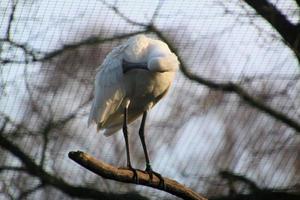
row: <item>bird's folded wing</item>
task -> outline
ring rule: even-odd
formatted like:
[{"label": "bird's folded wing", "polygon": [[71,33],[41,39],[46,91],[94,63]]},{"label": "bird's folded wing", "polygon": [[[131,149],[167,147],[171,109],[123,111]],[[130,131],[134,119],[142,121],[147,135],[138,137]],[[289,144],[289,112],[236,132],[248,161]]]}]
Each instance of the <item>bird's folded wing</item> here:
[{"label": "bird's folded wing", "polygon": [[98,126],[98,128],[102,128],[101,125],[104,124],[108,117],[112,114],[118,109],[122,102],[124,98],[125,94],[124,84],[123,80],[122,63],[121,48],[117,48],[110,53],[105,59],[97,72],[95,82],[95,86],[94,99],[90,113],[88,122],[89,126],[94,121]]}]

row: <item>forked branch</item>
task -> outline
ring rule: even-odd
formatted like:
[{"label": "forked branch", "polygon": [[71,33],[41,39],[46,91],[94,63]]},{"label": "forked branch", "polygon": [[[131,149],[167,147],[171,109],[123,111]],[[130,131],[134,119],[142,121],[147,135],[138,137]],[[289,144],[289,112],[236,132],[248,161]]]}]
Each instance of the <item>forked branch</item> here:
[{"label": "forked branch", "polygon": [[162,185],[157,177],[154,175],[152,181],[150,181],[150,177],[146,172],[138,170],[137,174],[138,176],[138,182],[137,184],[133,178],[134,174],[131,170],[123,169],[118,168],[103,162],[103,161],[98,160],[91,156],[83,152],[78,151],[76,152],[70,152],[69,155],[70,158],[85,168],[104,178],[126,183],[131,183],[150,187],[164,191],[181,198],[189,200],[206,200],[206,198],[174,180],[164,177],[164,181],[165,185],[163,187]]}]

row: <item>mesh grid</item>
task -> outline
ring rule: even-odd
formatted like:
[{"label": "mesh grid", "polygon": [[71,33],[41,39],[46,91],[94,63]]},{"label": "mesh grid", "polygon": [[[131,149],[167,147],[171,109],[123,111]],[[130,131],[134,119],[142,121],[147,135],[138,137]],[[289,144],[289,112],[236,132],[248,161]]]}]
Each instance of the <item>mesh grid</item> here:
[{"label": "mesh grid", "polygon": [[[147,123],[146,138],[153,167],[157,171],[209,196],[208,197],[228,194],[228,183],[218,175],[220,171],[225,170],[240,174],[254,181],[258,186],[278,189],[285,188],[292,188],[300,181],[299,164],[299,141],[294,130],[264,113],[248,105],[234,94],[215,91],[186,79],[179,71],[170,92],[150,113]],[[96,157],[117,166],[126,164],[125,147],[122,134],[118,133],[108,138],[96,133],[95,127],[87,127],[86,122],[91,103],[89,99],[92,93],[95,70],[101,63],[107,53],[125,40],[118,40],[99,44],[85,45],[67,50],[47,62],[26,62],[26,51],[7,42],[0,42],[0,59],[13,59],[17,61],[1,65],[0,111],[11,118],[16,124],[21,123],[35,133],[11,136],[15,143],[38,162],[42,156],[44,139],[40,131],[49,120],[59,120],[76,111],[76,117],[70,120],[58,129],[51,130],[48,136],[47,148],[45,152],[45,169],[73,184],[91,186],[103,191],[120,193],[131,191],[137,191],[154,199],[174,199],[174,197],[152,189],[107,181],[97,177],[69,161],[67,152],[78,149],[91,153]],[[239,84],[268,104],[300,122],[300,87],[299,64],[292,51],[286,46],[277,32],[251,8],[241,1],[195,1],[164,1],[154,22],[158,29],[174,42],[179,54],[194,73],[218,82],[232,81]],[[6,0],[0,2],[0,38],[5,38],[9,27],[11,40],[41,55],[49,53],[73,43],[79,42],[91,37],[111,38],[115,35],[137,31],[140,27],[129,23],[108,6],[115,5],[127,18],[140,23],[148,23],[157,7],[158,1],[112,1],[91,0],[87,1],[69,0],[10,1]],[[3,171],[0,175],[2,192],[16,194],[35,185],[36,179],[20,173]],[[130,141],[134,166],[143,169],[145,165],[143,154],[137,132],[139,125],[139,120],[130,126]],[[294,23],[299,22],[299,9],[294,1],[282,1],[272,1]],[[54,188],[42,188],[29,196],[34,199],[72,199]],[[18,164],[17,160],[1,149],[0,163],[6,165]],[[13,20],[8,25],[14,3],[16,5]],[[247,187],[242,185],[237,189],[244,194],[248,192]],[[2,194],[0,198],[6,199],[8,195]]]}]

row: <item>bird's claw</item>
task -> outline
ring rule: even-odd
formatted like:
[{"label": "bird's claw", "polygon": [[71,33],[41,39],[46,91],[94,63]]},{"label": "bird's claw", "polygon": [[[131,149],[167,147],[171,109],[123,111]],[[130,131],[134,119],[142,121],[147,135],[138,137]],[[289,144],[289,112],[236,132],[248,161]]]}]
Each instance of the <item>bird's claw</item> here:
[{"label": "bird's claw", "polygon": [[133,172],[133,177],[132,178],[133,180],[137,185],[139,182],[137,171],[139,171],[131,166],[126,166],[128,167],[119,167],[119,169],[124,169],[129,170]]},{"label": "bird's claw", "polygon": [[153,178],[153,173],[159,180],[159,186],[163,186],[161,187],[165,188],[165,185],[164,178],[161,176],[162,175],[152,170],[153,169],[149,166],[147,166],[145,170],[146,173],[149,174],[150,182],[152,182]]}]

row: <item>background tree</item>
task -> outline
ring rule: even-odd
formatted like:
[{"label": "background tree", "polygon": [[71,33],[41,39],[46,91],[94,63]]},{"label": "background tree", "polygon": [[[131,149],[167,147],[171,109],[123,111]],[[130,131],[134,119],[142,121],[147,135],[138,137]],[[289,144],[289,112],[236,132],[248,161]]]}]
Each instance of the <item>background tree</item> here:
[{"label": "background tree", "polygon": [[[148,127],[150,153],[155,168],[164,175],[176,179],[195,190],[215,199],[277,198],[288,199],[299,198],[299,144],[298,138],[300,117],[299,90],[299,44],[295,30],[299,30],[299,1],[239,1],[192,1],[188,4],[181,1],[140,2],[80,1],[20,1],[7,0],[0,3],[1,28],[0,33],[0,93],[1,128],[0,133],[0,199],[65,199],[80,198],[143,199],[174,199],[174,197],[158,191],[104,180],[75,165],[67,157],[68,151],[80,149],[116,166],[122,165],[125,161],[123,138],[118,134],[110,138],[105,138],[86,126],[92,92],[94,73],[108,51],[132,35],[143,33],[165,40],[181,59],[182,68],[167,99],[160,103],[150,115]],[[143,152],[132,136],[135,165],[143,169]],[[131,130],[132,134],[138,131],[135,123]]]}]

